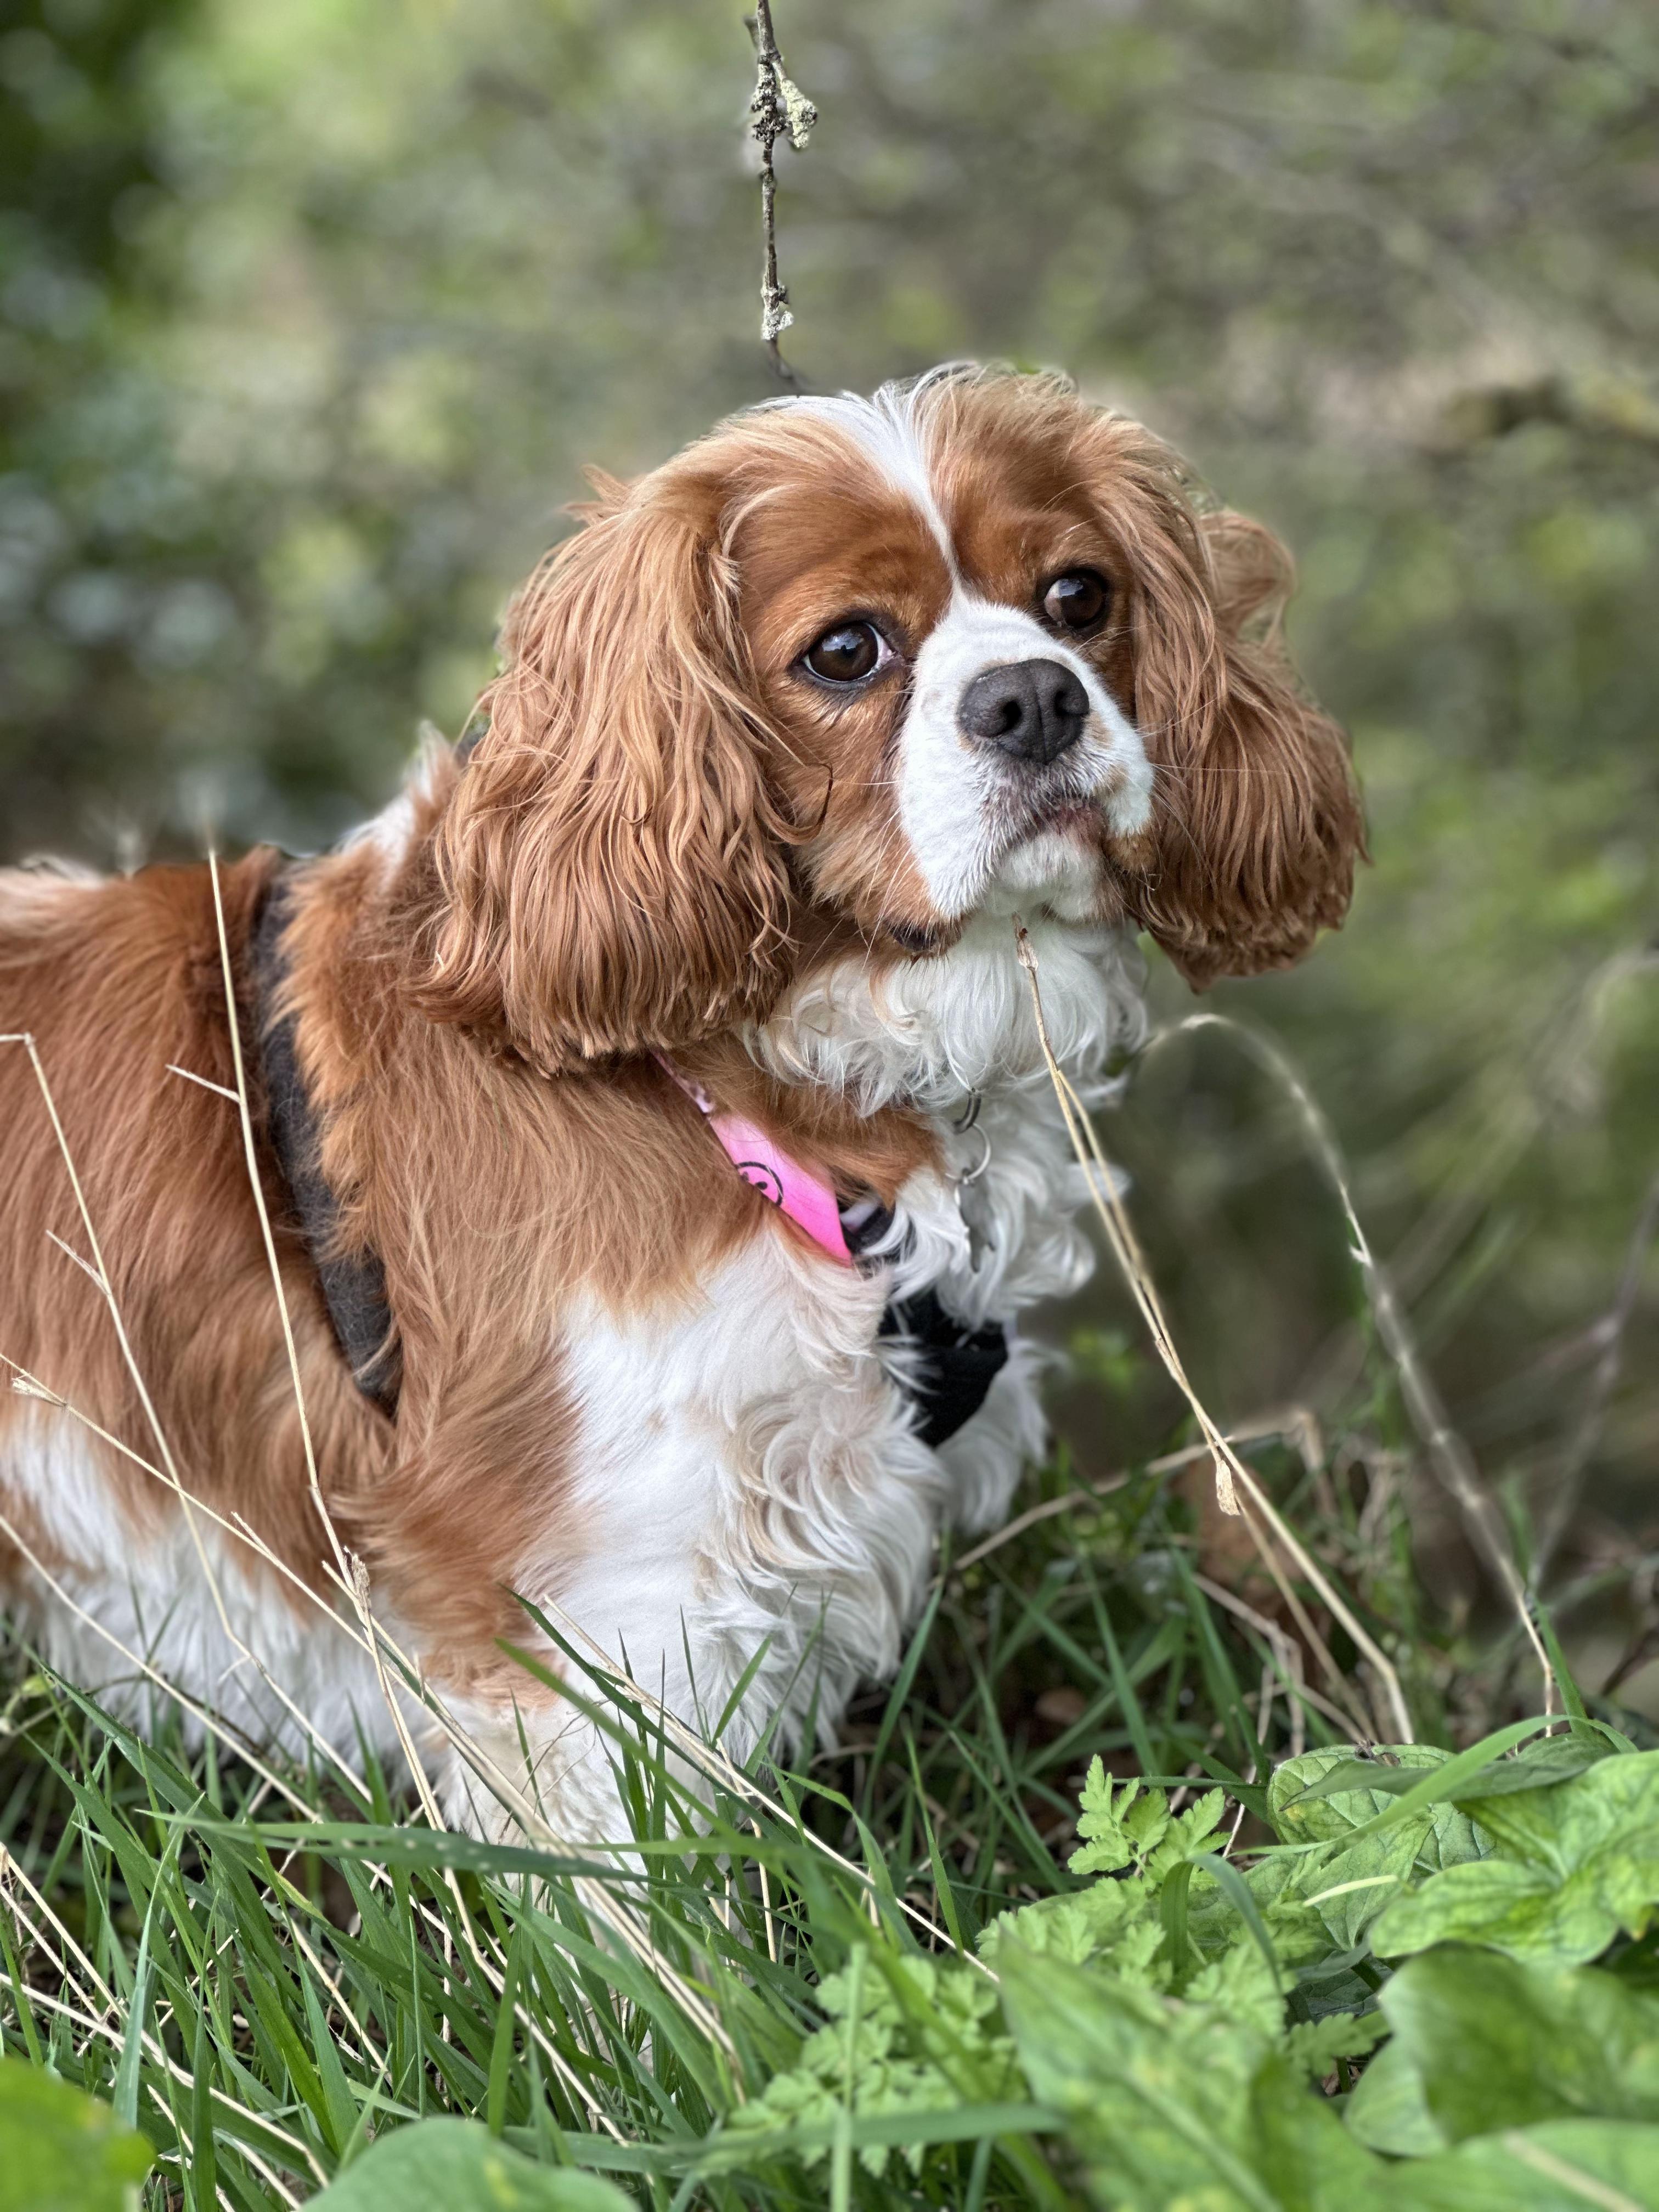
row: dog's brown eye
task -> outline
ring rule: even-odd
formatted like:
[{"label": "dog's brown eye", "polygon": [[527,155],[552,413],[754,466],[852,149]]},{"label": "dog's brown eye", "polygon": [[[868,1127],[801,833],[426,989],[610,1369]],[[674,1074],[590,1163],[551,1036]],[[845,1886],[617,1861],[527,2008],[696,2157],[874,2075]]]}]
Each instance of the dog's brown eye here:
[{"label": "dog's brown eye", "polygon": [[1055,626],[1074,633],[1085,633],[1097,627],[1105,616],[1111,589],[1106,579],[1095,570],[1085,568],[1062,574],[1048,585],[1042,599],[1043,613]]},{"label": "dog's brown eye", "polygon": [[830,683],[850,684],[860,681],[878,669],[883,656],[883,640],[873,624],[865,620],[837,625],[822,635],[808,649],[803,659],[811,673]]}]

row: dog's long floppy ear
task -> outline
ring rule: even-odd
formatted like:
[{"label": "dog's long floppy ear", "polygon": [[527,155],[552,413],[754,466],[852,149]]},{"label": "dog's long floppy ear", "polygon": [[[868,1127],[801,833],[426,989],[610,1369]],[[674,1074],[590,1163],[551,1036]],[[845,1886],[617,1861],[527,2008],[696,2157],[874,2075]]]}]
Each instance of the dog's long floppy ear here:
[{"label": "dog's long floppy ear", "polygon": [[1364,855],[1363,817],[1343,732],[1298,688],[1279,627],[1294,580],[1289,554],[1268,530],[1231,511],[1195,514],[1171,469],[1162,485],[1141,473],[1143,542],[1133,548],[1139,587],[1135,611],[1135,718],[1154,767],[1153,813],[1146,866],[1129,874],[1130,902],[1139,919],[1197,989],[1227,974],[1249,974],[1294,963],[1310,947],[1320,929],[1341,923],[1351,899],[1355,861]]},{"label": "dog's long floppy ear", "polygon": [[491,1034],[549,1071],[586,1057],[670,1047],[766,1011],[785,981],[789,891],[784,834],[763,781],[764,732],[744,678],[745,657],[717,535],[719,501],[713,487],[647,481],[632,493],[605,482],[586,527],[548,557],[513,603],[502,631],[503,671],[479,702],[489,725],[434,832],[437,893],[411,994],[424,1012]]}]

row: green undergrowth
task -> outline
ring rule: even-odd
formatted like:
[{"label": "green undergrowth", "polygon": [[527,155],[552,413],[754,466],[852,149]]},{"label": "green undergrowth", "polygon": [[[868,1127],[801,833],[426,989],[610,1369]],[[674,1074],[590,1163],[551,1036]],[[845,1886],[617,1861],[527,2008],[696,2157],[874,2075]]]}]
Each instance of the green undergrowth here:
[{"label": "green undergrowth", "polygon": [[[1328,1711],[1341,1683],[1298,1698],[1263,1594],[1220,1605],[1180,1477],[1145,1470],[1100,1500],[1054,1512],[963,1571],[945,1569],[891,1687],[854,1709],[837,1752],[728,1770],[673,1755],[650,1708],[591,1668],[584,1695],[608,1727],[634,1832],[627,1852],[489,1844],[434,1831],[380,1782],[252,1764],[216,1739],[191,1748],[167,1710],[137,1732],[20,1654],[0,1765],[5,1878],[0,2207],[323,2207],[326,2212],[772,2206],[1109,2207],[1361,2212],[1370,2207],[1659,2206],[1659,1759],[1575,1701],[1566,1719],[1510,1721],[1459,1753],[1423,1743],[1360,1753]],[[1257,1459],[1401,1670],[1419,1732],[1450,1740],[1508,1669],[1435,1638],[1418,1620],[1399,1534],[1287,1454]],[[1037,1504],[1068,1498],[1075,1479],[1063,1462],[1043,1472]]]}]

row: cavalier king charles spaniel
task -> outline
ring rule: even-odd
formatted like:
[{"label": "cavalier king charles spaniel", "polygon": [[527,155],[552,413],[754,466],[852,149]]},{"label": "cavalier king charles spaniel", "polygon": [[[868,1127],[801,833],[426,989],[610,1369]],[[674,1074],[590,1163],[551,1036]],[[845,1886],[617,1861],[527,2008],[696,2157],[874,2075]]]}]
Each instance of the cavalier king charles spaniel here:
[{"label": "cavalier king charles spaniel", "polygon": [[[509,1774],[567,1834],[614,1834],[622,1821],[606,1736],[502,1647],[530,1645],[555,1683],[586,1641],[693,1725],[721,1717],[734,1754],[830,1728],[856,1685],[894,1668],[943,1526],[993,1528],[1043,1437],[1037,1349],[1015,1325],[1089,1274],[1079,1176],[1041,1055],[1012,917],[1030,925],[1054,1047],[1078,1088],[1098,1099],[1143,1034],[1136,933],[1148,933],[1194,985],[1291,963],[1346,912],[1363,824],[1343,736],[1295,684],[1279,636],[1290,562],[1265,528],[1204,502],[1163,443],[1055,378],[954,367],[862,397],[788,398],[744,411],[632,485],[608,479],[510,605],[495,678],[457,748],[433,742],[396,804],[336,851],[299,862],[261,848],[224,871],[159,866],[109,881],[40,868],[0,873],[0,1110],[7,1137],[0,1350],[23,1381],[0,1405],[0,1571],[11,1609],[52,1664],[111,1700],[143,1701],[144,1665],[250,1738],[416,1753],[451,1819],[491,1828]],[[353,1584],[449,1717],[380,1680],[344,1590]]]}]

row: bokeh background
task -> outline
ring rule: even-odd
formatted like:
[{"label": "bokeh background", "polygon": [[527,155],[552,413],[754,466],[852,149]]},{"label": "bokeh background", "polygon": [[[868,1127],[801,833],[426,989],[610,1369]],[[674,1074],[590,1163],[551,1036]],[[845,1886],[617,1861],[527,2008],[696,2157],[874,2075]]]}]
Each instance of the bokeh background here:
[{"label": "bokeh background", "polygon": [[[962,354],[1060,365],[1169,435],[1218,489],[1286,535],[1302,566],[1291,635],[1313,686],[1353,732],[1375,848],[1349,926],[1297,974],[1221,988],[1212,1002],[1282,1038],[1330,1115],[1430,1364],[1586,1672],[1659,1709],[1659,1666],[1643,1672],[1659,1544],[1659,1280],[1640,1234],[1659,1156],[1659,14],[1636,0],[778,0],[780,40],[822,119],[805,156],[780,154],[782,264],[799,320],[785,349],[811,386],[862,386]],[[116,866],[220,839],[322,845],[386,796],[425,717],[453,733],[485,676],[502,596],[556,533],[586,460],[626,473],[773,386],[756,336],[758,240],[741,9],[716,0],[5,0],[0,45],[0,845],[8,860],[45,848]],[[1444,1634],[1481,1587],[1380,1374],[1340,1217],[1281,1091],[1216,1031],[1173,1039],[1139,1071],[1111,1131],[1196,1379],[1227,1419],[1300,1402],[1402,1492]],[[1075,1316],[1076,1379],[1059,1403],[1076,1460],[1097,1473],[1168,1440],[1179,1412],[1109,1287]],[[1191,1010],[1184,988],[1153,961],[1160,1018]]]}]

